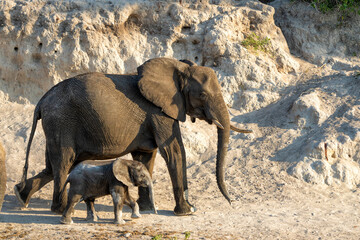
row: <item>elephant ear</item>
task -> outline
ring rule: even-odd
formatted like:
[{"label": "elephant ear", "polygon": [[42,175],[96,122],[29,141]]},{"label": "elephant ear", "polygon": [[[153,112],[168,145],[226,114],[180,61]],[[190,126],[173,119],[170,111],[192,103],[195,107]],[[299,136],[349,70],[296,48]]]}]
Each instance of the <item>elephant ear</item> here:
[{"label": "elephant ear", "polygon": [[157,106],[161,108],[163,112],[172,118],[184,122],[186,118],[185,100],[181,91],[184,84],[183,80],[184,72],[190,66],[187,64],[174,59],[164,58],[157,58],[148,61],[138,67],[138,74],[140,78],[138,84],[140,91],[145,98]]},{"label": "elephant ear", "polygon": [[130,160],[119,159],[115,161],[114,161],[112,169],[113,171],[113,173],[116,179],[121,182],[127,186],[134,186],[134,183],[132,179],[130,166],[131,166]]}]

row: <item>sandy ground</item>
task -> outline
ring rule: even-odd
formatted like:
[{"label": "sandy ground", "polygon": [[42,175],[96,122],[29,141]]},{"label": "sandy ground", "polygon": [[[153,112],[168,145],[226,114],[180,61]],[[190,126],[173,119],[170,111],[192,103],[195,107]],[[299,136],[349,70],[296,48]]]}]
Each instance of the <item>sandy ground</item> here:
[{"label": "sandy ground", "polygon": [[[147,213],[142,213],[142,219],[131,220],[129,207],[124,209],[124,218],[126,222],[124,225],[114,225],[112,201],[110,197],[106,197],[96,200],[96,207],[100,220],[94,224],[84,221],[86,214],[84,202],[78,204],[73,218],[74,224],[70,225],[59,224],[60,216],[54,214],[50,211],[52,184],[47,185],[32,197],[28,208],[21,210],[12,191],[6,195],[3,208],[0,217],[0,239],[148,239],[162,239],[185,239],[189,235],[189,239],[359,239],[360,233],[360,217],[358,209],[360,204],[360,191],[341,190],[340,188],[324,187],[306,184],[285,174],[273,175],[266,173],[258,175],[249,172],[247,181],[254,181],[253,185],[260,184],[258,190],[250,188],[242,189],[245,193],[230,206],[219,194],[214,180],[208,189],[191,191],[190,201],[199,209],[194,215],[182,217],[174,216],[172,211],[174,204],[168,181],[155,181],[156,201],[158,208],[158,215]],[[160,158],[156,167],[154,179],[159,178],[164,165]],[[190,190],[200,183],[206,184],[200,179],[190,179]],[[137,189],[132,189],[133,194]]]},{"label": "sandy ground", "polygon": [[281,193],[268,193],[272,196],[259,196],[257,201],[252,202],[242,201],[237,202],[231,207],[226,204],[220,198],[209,200],[205,198],[195,202],[200,208],[197,213],[191,216],[181,217],[174,216],[167,201],[158,201],[159,211],[158,215],[144,213],[141,219],[131,221],[129,209],[125,209],[124,217],[126,224],[120,226],[112,224],[113,212],[110,198],[104,198],[97,202],[96,207],[100,216],[99,223],[88,223],[84,221],[86,213],[84,203],[78,204],[73,224],[68,226],[59,224],[60,216],[54,214],[49,211],[50,201],[41,197],[33,198],[28,209],[20,210],[13,194],[6,195],[3,211],[0,216],[0,239],[107,239],[149,239],[153,237],[162,235],[163,239],[174,238],[185,239],[185,233],[189,233],[191,239],[357,239],[360,235],[360,226],[358,210],[360,191],[340,193],[331,189],[319,189],[315,191],[306,188],[294,189],[285,188]]}]

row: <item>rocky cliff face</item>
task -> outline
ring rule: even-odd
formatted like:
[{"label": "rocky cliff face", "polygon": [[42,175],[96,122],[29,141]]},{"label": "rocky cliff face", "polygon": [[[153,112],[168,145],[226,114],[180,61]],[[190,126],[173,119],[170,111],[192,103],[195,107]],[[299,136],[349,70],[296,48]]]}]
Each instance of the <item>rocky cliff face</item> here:
[{"label": "rocky cliff face", "polygon": [[[255,1],[182,2],[136,1],[24,1],[9,1],[0,2],[0,104],[2,115],[0,122],[1,131],[0,136],[8,153],[8,174],[11,185],[20,178],[31,123],[34,106],[42,95],[56,83],[81,73],[93,71],[122,74],[136,71],[137,66],[150,58],[163,56],[190,60],[200,65],[211,67],[216,71],[223,90],[224,97],[231,111],[233,121],[253,129],[255,133],[248,135],[232,135],[229,154],[229,175],[237,175],[230,184],[234,193],[240,196],[243,192],[237,192],[238,178],[247,179],[248,174],[261,175],[265,170],[273,177],[283,168],[291,175],[307,182],[334,185],[345,183],[351,188],[360,183],[359,162],[360,158],[359,147],[360,109],[358,83],[359,58],[350,54],[358,49],[358,28],[349,25],[348,30],[341,28],[322,27],[328,20],[318,22],[315,15],[306,8],[297,13],[287,1],[275,2],[274,7]],[[215,130],[204,123],[192,124],[188,120],[182,127],[188,158],[190,177],[196,178],[200,168],[206,173],[213,169],[216,145],[211,137]],[[33,174],[42,168],[44,161],[44,137],[39,129],[36,135],[31,160]],[[270,38],[266,51],[246,48],[242,42],[254,33],[261,39]],[[295,53],[304,60],[294,58],[290,52]],[[326,44],[329,36],[333,36],[330,45]]]},{"label": "rocky cliff face", "polygon": [[[87,1],[62,2],[52,1],[5,1],[0,14],[1,50],[2,65],[0,75],[3,97],[16,101],[20,98],[28,99],[32,103],[36,103],[40,96],[52,86],[62,80],[80,73],[92,71],[111,73],[127,73],[136,71],[137,67],[149,58],[164,56],[191,60],[200,65],[213,67],[217,72],[228,101],[233,107],[247,111],[256,109],[278,99],[278,91],[288,84],[280,76],[297,69],[297,63],[291,59],[286,42],[279,28],[275,26],[273,18],[274,8],[260,3],[250,2],[248,7],[235,7],[230,5],[192,4],[150,1],[130,3]],[[252,54],[240,44],[250,32],[255,32],[261,37],[270,37],[272,41],[272,56],[260,53]]]},{"label": "rocky cliff face", "polygon": [[360,70],[360,64],[359,60],[360,54],[360,23],[360,18],[355,14],[350,18],[341,19],[341,13],[321,14],[308,4],[304,2],[295,4],[290,4],[285,0],[277,0],[272,3],[276,10],[275,19],[276,24],[281,28],[293,53],[301,56],[308,61],[320,65],[326,64],[333,69],[340,71],[341,70],[351,71],[352,70]]}]

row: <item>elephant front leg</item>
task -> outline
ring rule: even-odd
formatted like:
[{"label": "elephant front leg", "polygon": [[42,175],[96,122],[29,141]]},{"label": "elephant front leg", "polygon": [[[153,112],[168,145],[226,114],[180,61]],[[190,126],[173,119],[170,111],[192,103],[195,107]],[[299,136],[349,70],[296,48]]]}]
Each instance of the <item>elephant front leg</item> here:
[{"label": "elephant front leg", "polygon": [[125,222],[122,218],[122,211],[124,199],[124,192],[118,193],[120,192],[112,191],[111,190],[111,195],[113,200],[114,208],[114,224],[124,224]]},{"label": "elephant front leg", "polygon": [[168,170],[170,174],[171,179],[173,188],[174,196],[176,203],[174,210],[175,215],[181,216],[193,214],[196,210],[195,207],[190,204],[185,198],[185,193],[183,185],[183,180],[181,175],[180,174],[181,170],[178,169],[172,161],[171,161],[167,163]]},{"label": "elephant front leg", "polygon": [[124,194],[126,195],[125,200],[125,204],[129,206],[132,210],[132,213],[131,218],[140,218],[141,216],[140,212],[139,211],[139,206],[137,202],[136,202],[134,198],[131,197],[128,191]]},{"label": "elephant front leg", "polygon": [[[151,177],[153,171],[155,159],[157,151],[158,150],[155,150],[151,152],[135,151],[131,153],[134,160],[135,160],[139,161],[145,165],[149,172]],[[149,191],[147,187],[139,187],[138,189],[139,197],[137,201],[141,211],[154,211],[153,206],[149,197]]]},{"label": "elephant front leg", "polygon": [[180,216],[193,214],[196,210],[195,207],[190,204],[185,197],[185,193],[187,196],[187,190],[186,167],[186,161],[185,150],[182,142],[181,135],[178,123],[174,125],[172,134],[167,138],[163,140],[159,147],[160,152],[167,164],[168,170],[171,178],[176,205],[174,211],[175,215],[179,215]]}]

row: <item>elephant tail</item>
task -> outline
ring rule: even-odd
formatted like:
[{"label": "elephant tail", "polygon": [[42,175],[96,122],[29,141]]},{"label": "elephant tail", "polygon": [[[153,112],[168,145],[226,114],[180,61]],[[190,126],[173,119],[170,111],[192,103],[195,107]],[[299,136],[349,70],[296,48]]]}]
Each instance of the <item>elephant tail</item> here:
[{"label": "elephant tail", "polygon": [[25,165],[24,164],[23,175],[20,184],[19,188],[19,192],[21,192],[25,187],[27,178],[28,166],[30,149],[35,132],[37,125],[37,121],[42,118],[41,117],[40,108],[40,104],[37,104],[37,105],[34,112],[33,122],[31,131],[28,143],[26,154]]}]

